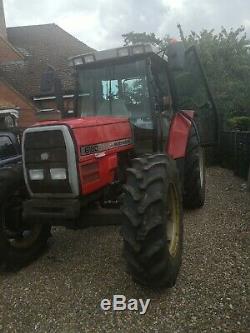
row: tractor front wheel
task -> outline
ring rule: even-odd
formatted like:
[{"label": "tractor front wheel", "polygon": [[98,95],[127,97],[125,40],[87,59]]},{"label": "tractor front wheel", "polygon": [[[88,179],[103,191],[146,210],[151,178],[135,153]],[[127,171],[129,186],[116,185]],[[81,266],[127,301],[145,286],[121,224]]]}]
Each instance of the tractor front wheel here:
[{"label": "tractor front wheel", "polygon": [[177,169],[175,162],[164,154],[157,154],[141,158],[137,158],[132,161],[132,168],[127,169],[127,183],[124,187],[124,198],[122,208],[126,221],[123,226],[122,231],[124,242],[124,255],[130,272],[134,280],[139,283],[152,288],[171,287],[175,284],[181,263],[183,235],[181,186]]},{"label": "tractor front wheel", "polygon": [[48,225],[34,224],[32,222],[26,222],[22,221],[21,212],[21,203],[18,199],[13,197],[6,202],[2,203],[0,209],[0,262],[5,270],[16,270],[22,267],[37,257],[44,248],[50,235],[50,231],[51,227]]},{"label": "tractor front wheel", "polygon": [[250,193],[250,167],[249,165],[248,177],[247,188]]},{"label": "tractor front wheel", "polygon": [[2,171],[0,175],[0,193],[1,197],[0,210],[0,266],[6,270],[17,270],[37,257],[44,248],[50,235],[51,226],[33,223],[35,221],[24,221],[22,217],[22,195],[20,195],[22,184],[22,172],[17,168],[13,168]]}]

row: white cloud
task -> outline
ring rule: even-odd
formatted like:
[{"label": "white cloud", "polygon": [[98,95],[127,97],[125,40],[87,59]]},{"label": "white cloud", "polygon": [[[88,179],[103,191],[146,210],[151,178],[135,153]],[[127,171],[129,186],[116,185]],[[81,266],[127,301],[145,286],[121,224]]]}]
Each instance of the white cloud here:
[{"label": "white cloud", "polygon": [[250,11],[250,1],[244,0],[209,0],[205,1],[197,0],[125,0],[52,0],[27,0],[23,1],[17,0],[4,0],[6,12],[6,21],[9,26],[49,23],[55,22],[70,33],[94,48],[101,49],[121,45],[122,41],[121,34],[132,31],[141,32],[154,32],[161,37],[167,34],[173,37],[178,37],[177,23],[181,23],[185,32],[188,33],[192,30],[199,31],[205,28],[210,29],[214,28],[218,31],[222,25],[229,29],[231,27],[236,28],[243,24],[246,26],[248,32],[250,32],[250,27],[248,15]]},{"label": "white cloud", "polygon": [[84,42],[88,45],[93,47],[97,47],[102,44],[102,41],[105,40],[105,32],[102,30],[98,20],[98,13],[93,11],[94,12],[88,13],[80,12],[73,15],[73,17],[68,15],[62,15],[55,20],[56,23],[65,30]]}]

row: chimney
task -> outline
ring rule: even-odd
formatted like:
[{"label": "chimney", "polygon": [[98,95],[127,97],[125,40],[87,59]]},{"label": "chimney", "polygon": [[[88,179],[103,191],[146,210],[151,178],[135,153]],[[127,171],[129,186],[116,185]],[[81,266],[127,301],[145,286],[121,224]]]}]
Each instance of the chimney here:
[{"label": "chimney", "polygon": [[7,40],[7,36],[6,25],[4,11],[3,0],[0,0],[0,34],[3,38]]}]

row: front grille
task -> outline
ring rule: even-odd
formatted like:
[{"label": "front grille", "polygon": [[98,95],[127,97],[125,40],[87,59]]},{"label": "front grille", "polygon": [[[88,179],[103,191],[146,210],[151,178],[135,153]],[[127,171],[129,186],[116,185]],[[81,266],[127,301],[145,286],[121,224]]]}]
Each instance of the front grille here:
[{"label": "front grille", "polygon": [[[52,194],[61,193],[59,194],[73,193],[69,181],[69,170],[67,160],[67,149],[63,133],[61,130],[44,130],[34,128],[29,133],[29,131],[25,134],[24,145],[23,144],[26,175],[26,178],[30,189],[33,194],[44,194],[48,193]],[[66,169],[67,179],[63,180],[51,180],[50,169],[53,168],[62,168]],[[30,180],[29,171],[33,169],[42,169],[44,173],[44,180]]]},{"label": "front grille", "polygon": [[61,147],[65,148],[66,147],[62,131],[60,130],[46,130],[42,131],[36,131],[30,132],[26,134],[25,147],[25,149],[32,149],[49,148],[53,147],[53,148],[57,147]]}]

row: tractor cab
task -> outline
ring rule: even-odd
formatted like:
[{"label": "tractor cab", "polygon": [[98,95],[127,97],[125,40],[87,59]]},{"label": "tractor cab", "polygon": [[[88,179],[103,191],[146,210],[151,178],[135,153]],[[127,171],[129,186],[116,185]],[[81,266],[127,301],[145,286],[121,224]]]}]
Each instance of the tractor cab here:
[{"label": "tractor cab", "polygon": [[[162,136],[161,141],[166,140],[169,124],[169,120],[174,110],[174,95],[170,88],[168,70],[168,59],[164,52],[149,44],[125,47],[102,51],[91,54],[78,56],[70,59],[70,64],[76,69],[77,85],[76,89],[77,93],[75,112],[77,117],[102,116],[123,117],[128,118],[133,126],[133,129],[137,146],[148,151],[159,149],[158,136]],[[153,143],[152,136],[154,137]]]},{"label": "tractor cab", "polygon": [[[78,94],[77,107],[77,116],[101,115],[124,116],[130,118],[131,122],[136,126],[144,128],[152,128],[152,101],[149,99],[156,95],[156,88],[160,89],[161,93],[169,94],[167,76],[162,79],[159,75],[163,76],[167,69],[167,56],[151,45],[147,44],[102,51],[91,54],[76,57],[71,59],[71,65],[77,69]],[[153,72],[156,68],[156,64],[159,70]]]},{"label": "tractor cab", "polygon": [[0,129],[5,129],[3,130],[12,129],[16,127],[17,127],[17,121],[19,116],[19,112],[17,110],[13,109],[9,109],[3,108],[5,109],[0,109]]},{"label": "tractor cab", "polygon": [[17,127],[19,114],[18,110],[5,108],[0,110],[0,169],[7,166],[12,166],[16,164],[21,162],[21,152],[20,141],[21,141],[19,129]]},{"label": "tractor cab", "polygon": [[217,109],[198,55],[194,47],[185,50],[182,42],[171,45],[164,51],[150,44],[143,44],[101,51],[77,56],[70,59],[70,65],[75,69],[76,79],[76,94],[75,113],[76,117],[101,116],[124,117],[128,118],[133,126],[137,147],[144,147],[147,152],[150,145],[153,151],[162,150],[163,143],[167,140],[170,122],[174,114],[187,110],[194,110],[196,114],[196,121],[200,134],[200,139],[203,146],[215,145],[217,141],[218,128]]}]

